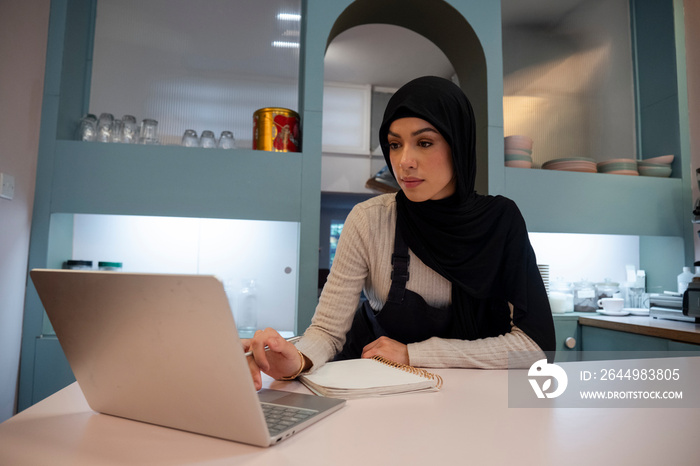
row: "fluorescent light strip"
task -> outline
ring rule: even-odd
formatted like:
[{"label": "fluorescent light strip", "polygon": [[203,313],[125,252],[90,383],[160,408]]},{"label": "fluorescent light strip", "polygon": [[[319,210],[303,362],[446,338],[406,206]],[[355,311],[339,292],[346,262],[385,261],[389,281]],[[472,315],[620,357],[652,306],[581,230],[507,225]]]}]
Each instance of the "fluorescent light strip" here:
[{"label": "fluorescent light strip", "polygon": [[282,48],[299,48],[299,43],[297,42],[281,41],[273,41],[272,44],[273,47]]},{"label": "fluorescent light strip", "polygon": [[277,19],[283,21],[299,21],[301,20],[301,16],[300,14],[280,13],[277,15]]}]

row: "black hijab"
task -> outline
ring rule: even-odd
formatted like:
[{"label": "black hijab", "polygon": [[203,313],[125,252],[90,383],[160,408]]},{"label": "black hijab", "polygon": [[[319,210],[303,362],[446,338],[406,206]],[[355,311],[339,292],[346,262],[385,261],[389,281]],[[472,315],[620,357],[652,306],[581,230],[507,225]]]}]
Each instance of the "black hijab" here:
[{"label": "black hijab", "polygon": [[446,199],[411,202],[401,190],[397,194],[397,225],[410,249],[427,265],[452,283],[452,305],[456,316],[455,337],[471,340],[502,335],[510,331],[510,302],[514,307],[513,322],[545,351],[553,351],[555,347],[554,326],[548,299],[529,239],[523,217],[514,202],[504,197],[479,195],[474,191],[476,170],[475,122],[471,104],[460,88],[449,80],[430,76],[416,79],[401,87],[389,100],[379,132],[380,143],[389,169],[393,172],[389,156],[388,133],[392,121],[406,117],[416,117],[427,121],[439,131],[451,147],[456,179],[456,192]]}]

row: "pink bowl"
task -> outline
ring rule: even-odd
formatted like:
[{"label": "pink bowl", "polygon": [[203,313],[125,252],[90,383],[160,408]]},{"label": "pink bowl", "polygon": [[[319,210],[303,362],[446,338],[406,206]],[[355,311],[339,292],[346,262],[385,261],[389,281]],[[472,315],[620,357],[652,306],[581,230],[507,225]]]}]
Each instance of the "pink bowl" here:
[{"label": "pink bowl", "polygon": [[637,161],[634,159],[622,158],[618,158],[620,159],[615,159],[607,160],[602,162],[598,162],[597,165],[599,167],[603,167],[610,164],[619,163],[628,163],[636,166]]},{"label": "pink bowl", "polygon": [[532,164],[532,162],[521,160],[510,160],[505,162],[505,166],[509,167],[524,168],[531,168]]},{"label": "pink bowl", "polygon": [[670,164],[672,163],[674,159],[674,155],[663,155],[665,156],[653,157],[655,158],[644,159],[643,162],[658,164]]},{"label": "pink bowl", "polygon": [[533,141],[530,137],[521,135],[514,135],[512,136],[508,136],[504,138],[504,144],[506,149],[514,149],[531,150],[533,145]]}]

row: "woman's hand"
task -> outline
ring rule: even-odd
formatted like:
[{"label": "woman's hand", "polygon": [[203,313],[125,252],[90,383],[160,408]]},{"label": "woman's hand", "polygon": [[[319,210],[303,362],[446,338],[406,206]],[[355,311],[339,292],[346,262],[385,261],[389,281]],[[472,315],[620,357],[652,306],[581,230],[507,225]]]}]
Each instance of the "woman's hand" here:
[{"label": "woman's hand", "polygon": [[362,358],[371,358],[375,356],[381,356],[394,362],[402,364],[409,364],[408,346],[397,341],[384,336],[363,347]]},{"label": "woman's hand", "polygon": [[[253,338],[242,340],[244,351],[252,351],[254,355],[247,357],[249,366],[256,390],[261,390],[262,384],[261,371],[276,379],[293,375],[299,372],[301,364],[306,362],[306,358],[302,361],[295,346],[284,338],[274,329],[268,328],[255,332]],[[267,346],[269,350],[265,351]]]}]

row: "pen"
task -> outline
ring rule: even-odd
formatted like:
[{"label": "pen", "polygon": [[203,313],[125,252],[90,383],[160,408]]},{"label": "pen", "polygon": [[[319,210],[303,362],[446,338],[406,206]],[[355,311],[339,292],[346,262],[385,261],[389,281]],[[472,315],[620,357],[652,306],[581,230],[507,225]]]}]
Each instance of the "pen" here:
[{"label": "pen", "polygon": [[[302,337],[300,336],[296,336],[288,338],[286,340],[291,343],[295,343],[297,341]],[[245,353],[245,357],[251,356],[253,355],[253,351],[249,351]],[[265,351],[269,351],[270,348],[267,345],[265,348]]]}]

